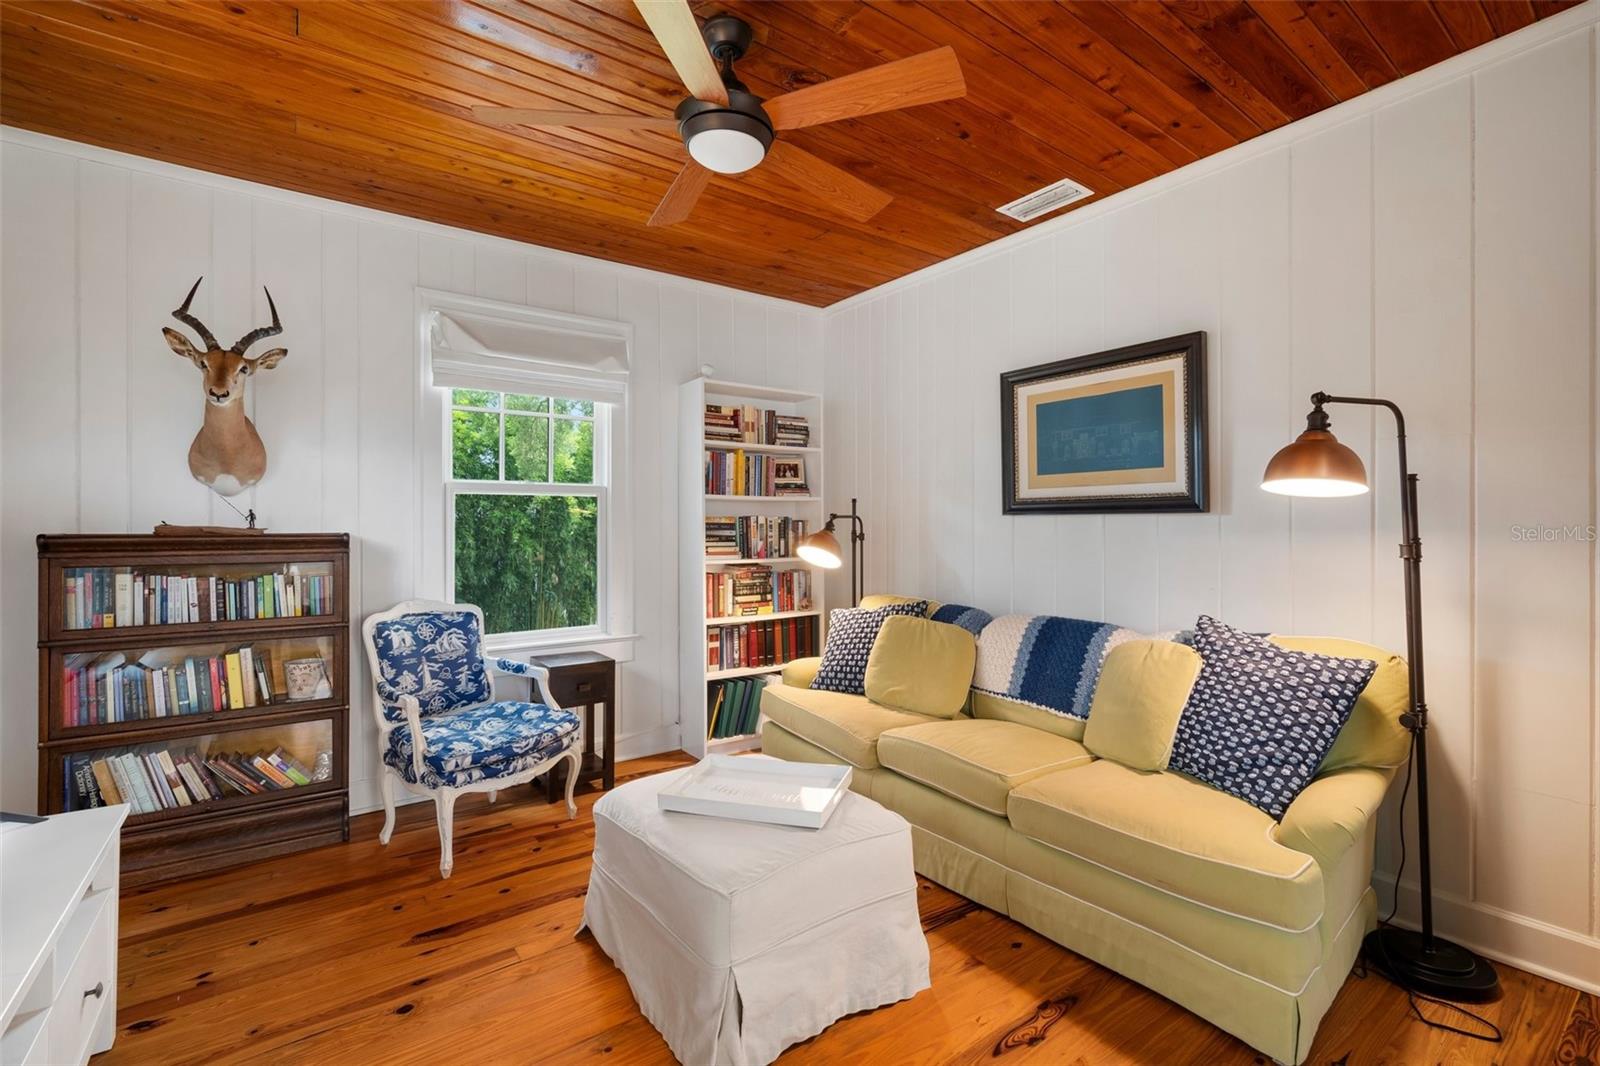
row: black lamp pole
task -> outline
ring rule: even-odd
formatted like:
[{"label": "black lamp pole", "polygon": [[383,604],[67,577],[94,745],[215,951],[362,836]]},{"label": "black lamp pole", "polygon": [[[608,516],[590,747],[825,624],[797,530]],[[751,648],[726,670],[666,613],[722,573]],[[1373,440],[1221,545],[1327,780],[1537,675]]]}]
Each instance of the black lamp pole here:
[{"label": "black lamp pole", "polygon": [[851,510],[848,514],[830,513],[826,521],[825,531],[832,532],[838,519],[849,519],[851,526],[849,538],[851,542],[851,572],[852,606],[858,606],[864,592],[864,523],[857,511],[857,498],[851,498]]},{"label": "black lamp pole", "polygon": [[1454,1000],[1480,1002],[1499,996],[1498,978],[1491,964],[1471,951],[1434,935],[1431,881],[1427,757],[1427,708],[1425,695],[1420,572],[1421,546],[1417,515],[1417,475],[1408,470],[1404,416],[1396,404],[1386,399],[1342,396],[1318,392],[1311,397],[1314,408],[1307,425],[1326,430],[1325,404],[1346,404],[1383,407],[1390,411],[1396,422],[1401,499],[1402,539],[1398,551],[1403,562],[1410,706],[1400,721],[1411,731],[1415,766],[1421,920],[1421,933],[1385,926],[1368,933],[1363,948],[1370,963],[1398,984],[1418,992]]}]

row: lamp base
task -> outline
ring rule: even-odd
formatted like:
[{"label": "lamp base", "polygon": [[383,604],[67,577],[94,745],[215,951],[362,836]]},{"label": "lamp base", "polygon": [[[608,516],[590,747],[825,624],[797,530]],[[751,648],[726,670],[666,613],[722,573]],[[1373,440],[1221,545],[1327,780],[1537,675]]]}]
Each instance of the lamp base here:
[{"label": "lamp base", "polygon": [[1363,942],[1363,955],[1370,966],[1394,983],[1415,993],[1458,1002],[1485,1002],[1500,998],[1498,975],[1490,963],[1470,950],[1436,936],[1428,943],[1419,932],[1384,925],[1367,934]]}]

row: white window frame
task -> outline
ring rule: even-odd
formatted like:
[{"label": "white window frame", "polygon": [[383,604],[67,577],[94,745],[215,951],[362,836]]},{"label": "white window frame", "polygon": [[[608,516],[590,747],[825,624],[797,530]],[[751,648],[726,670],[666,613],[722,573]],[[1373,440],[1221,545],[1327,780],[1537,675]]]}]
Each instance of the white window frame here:
[{"label": "white window frame", "polygon": [[[577,315],[418,286],[415,292],[417,354],[420,374],[416,444],[421,507],[419,542],[426,549],[417,556],[417,588],[437,590],[442,599],[455,599],[454,523],[455,501],[460,491],[524,494],[524,482],[458,481],[453,477],[452,389],[433,385],[432,321],[436,312],[517,322],[553,333],[619,340],[631,356],[634,329],[629,323]],[[484,635],[489,653],[514,655],[580,648],[603,648],[620,660],[631,658],[630,645],[640,637],[632,628],[632,563],[626,410],[631,394],[625,385],[617,402],[596,401],[595,485],[526,484],[546,495],[597,495],[597,624],[589,626]],[[509,373],[503,381],[481,383],[480,389],[518,395],[547,395],[546,389],[530,387]]]},{"label": "white window frame", "polygon": [[[445,580],[452,599],[455,595],[455,516],[457,495],[578,496],[596,498],[596,622],[590,625],[485,633],[485,638],[491,645],[520,647],[544,644],[582,642],[605,636],[610,590],[610,429],[613,405],[595,401],[593,416],[559,415],[556,410],[557,397],[548,397],[548,412],[517,412],[507,409],[504,396],[527,394],[501,392],[501,408],[495,409],[454,404],[450,390],[446,390],[444,436]],[[556,420],[587,421],[593,425],[593,481],[589,483],[565,483],[504,480],[507,418],[543,418],[547,425],[547,474],[554,477],[554,432]],[[462,410],[493,414],[499,419],[498,470],[502,477],[495,480],[459,479],[453,475],[453,412]]]}]

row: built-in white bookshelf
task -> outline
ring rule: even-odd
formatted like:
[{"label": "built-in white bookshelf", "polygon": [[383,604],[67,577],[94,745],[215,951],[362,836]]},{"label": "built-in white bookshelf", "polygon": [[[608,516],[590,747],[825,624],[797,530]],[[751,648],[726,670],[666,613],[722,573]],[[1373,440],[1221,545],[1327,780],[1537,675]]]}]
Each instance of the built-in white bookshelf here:
[{"label": "built-in white bookshelf", "polygon": [[[713,516],[759,515],[803,520],[808,534],[821,529],[827,516],[822,503],[822,397],[812,393],[698,377],[679,387],[680,481],[680,713],[682,749],[699,758],[710,752],[730,753],[759,747],[759,732],[707,739],[717,688],[725,681],[777,679],[784,662],[714,667],[708,663],[708,641],[717,631],[749,623],[803,626],[813,627],[815,651],[819,654],[824,634],[823,570],[795,556],[734,558],[706,554],[706,518]],[[808,608],[740,616],[713,616],[708,610],[707,575],[749,566],[766,566],[776,571],[802,570],[810,573],[811,602]],[[706,492],[707,451],[738,452],[770,459],[791,456],[804,462],[808,494],[765,496]],[[805,447],[707,439],[705,432],[705,409],[708,404],[753,407],[806,418],[811,433]]]}]

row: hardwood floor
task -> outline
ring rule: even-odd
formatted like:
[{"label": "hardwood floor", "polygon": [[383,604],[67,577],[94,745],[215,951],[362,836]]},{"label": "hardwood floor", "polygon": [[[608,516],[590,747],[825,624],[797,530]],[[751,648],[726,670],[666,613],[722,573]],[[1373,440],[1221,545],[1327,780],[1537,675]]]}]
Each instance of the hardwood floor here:
[{"label": "hardwood floor", "polygon": [[[455,876],[440,881],[431,804],[404,808],[389,848],[377,845],[378,815],[355,819],[351,843],[123,896],[118,1042],[97,1064],[271,1061],[278,1063],[452,1062],[499,1063],[671,1063],[665,1044],[637,1011],[625,980],[588,936],[574,940],[588,875],[594,792],[582,793],[579,818],[567,823],[561,804],[546,805],[541,790],[519,789],[492,807],[480,797],[464,798],[457,809]],[[1003,1056],[1008,1063],[1256,1063],[1263,1057],[1193,1015],[1004,918],[923,880],[920,907],[932,954],[933,988],[904,1003],[844,1020],[782,1057],[787,1066],[836,1062],[975,1063]],[[1505,997],[1484,1011],[1507,1032],[1499,1047],[1431,1030],[1410,1018],[1404,995],[1377,978],[1348,980],[1319,1034],[1310,1062],[1322,1064],[1401,1063],[1594,1063],[1600,1060],[1600,1004],[1594,996],[1502,966]],[[618,782],[687,761],[680,755],[622,763]]]}]

